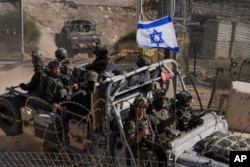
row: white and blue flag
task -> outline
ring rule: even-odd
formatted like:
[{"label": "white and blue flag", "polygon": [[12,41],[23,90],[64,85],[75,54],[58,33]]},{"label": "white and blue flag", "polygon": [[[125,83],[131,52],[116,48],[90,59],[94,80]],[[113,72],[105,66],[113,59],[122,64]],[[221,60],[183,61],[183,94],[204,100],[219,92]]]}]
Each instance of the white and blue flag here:
[{"label": "white and blue flag", "polygon": [[141,48],[163,48],[171,50],[175,52],[179,52],[179,49],[176,38],[175,32],[172,21],[171,17],[167,16],[162,18],[161,18],[154,21],[139,21],[137,24],[137,34],[136,39],[137,37],[138,46]]}]

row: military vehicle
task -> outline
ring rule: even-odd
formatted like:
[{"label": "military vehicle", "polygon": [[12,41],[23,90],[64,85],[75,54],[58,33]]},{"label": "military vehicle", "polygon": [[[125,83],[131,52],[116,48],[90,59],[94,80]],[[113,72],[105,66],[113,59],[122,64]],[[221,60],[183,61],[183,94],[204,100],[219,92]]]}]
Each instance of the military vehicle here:
[{"label": "military vehicle", "polygon": [[[139,166],[137,158],[135,159],[126,140],[123,127],[124,121],[127,116],[134,99],[141,92],[149,101],[153,98],[152,93],[156,88],[166,90],[170,103],[175,103],[175,100],[170,100],[175,97],[177,90],[186,90],[185,85],[180,75],[176,61],[172,59],[167,59],[159,62],[129,71],[125,74],[104,78],[101,82],[96,83],[94,91],[91,95],[91,110],[80,104],[73,101],[65,101],[60,103],[58,109],[53,109],[51,105],[38,97],[31,96],[19,91],[14,87],[7,88],[8,92],[4,94],[0,95],[0,121],[1,127],[6,134],[10,136],[14,136],[22,133],[26,133],[39,138],[43,140],[44,144],[43,148],[47,155],[51,157],[50,153],[67,153],[68,156],[59,156],[59,154],[54,154],[50,160],[51,164],[62,166],[72,165],[91,166],[95,164],[103,166]],[[183,133],[178,137],[169,143],[169,147],[166,150],[167,160],[163,162],[157,162],[164,166],[228,166],[227,164],[198,154],[194,149],[196,143],[217,131],[227,132],[227,122],[211,112],[201,116],[205,123],[187,132]],[[129,82],[136,77],[136,82],[132,84]],[[143,166],[148,166],[146,161]]]},{"label": "military vehicle", "polygon": [[89,56],[92,56],[91,48],[91,44],[96,43],[102,43],[102,39],[99,33],[99,28],[97,23],[95,20],[87,19],[81,19],[77,20],[69,20],[65,21],[60,33],[55,34],[55,43],[57,47],[61,47],[65,48],[68,52],[69,57],[74,57],[75,54],[82,53],[88,53]]}]

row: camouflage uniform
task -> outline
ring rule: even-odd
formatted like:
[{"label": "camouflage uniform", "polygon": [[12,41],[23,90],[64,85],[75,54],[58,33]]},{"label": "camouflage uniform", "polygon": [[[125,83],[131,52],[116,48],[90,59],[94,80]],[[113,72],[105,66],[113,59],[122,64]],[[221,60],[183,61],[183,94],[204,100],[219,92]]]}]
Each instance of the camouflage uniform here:
[{"label": "camouflage uniform", "polygon": [[46,68],[44,66],[45,61],[45,57],[41,54],[39,54],[33,51],[31,55],[32,57],[32,61],[34,68],[34,73],[29,83],[25,84],[26,83],[22,83],[19,85],[21,89],[22,89],[29,92],[27,93],[34,96],[39,96],[39,90],[40,84],[42,77],[46,75]]},{"label": "camouflage uniform", "polygon": [[[150,75],[149,71],[145,71],[141,74],[135,75],[131,77],[128,83],[128,87],[130,87],[137,84],[144,84],[145,82],[146,81],[150,79]],[[149,56],[145,55],[138,55],[137,60],[137,62],[136,63],[139,68],[149,65],[151,65],[152,62]]]},{"label": "camouflage uniform", "polygon": [[79,89],[78,91],[73,93],[71,97],[71,100],[82,104],[89,109],[91,108],[91,96],[90,98],[92,91],[93,93],[94,88],[94,84],[96,83],[98,78],[98,74],[96,72],[92,71],[86,71],[88,72],[84,73],[83,80],[83,82],[79,82],[78,85],[79,85]]},{"label": "camouflage uniform", "polygon": [[76,80],[76,79],[73,74],[74,68],[74,67],[73,63],[69,60],[67,59],[68,55],[67,50],[63,48],[57,48],[57,50],[55,52],[55,57],[56,57],[58,62],[60,62],[61,66],[61,78],[65,86],[65,87],[70,94],[72,94],[71,86]]},{"label": "camouflage uniform", "polygon": [[172,140],[174,136],[172,132],[174,131],[172,126],[175,121],[175,117],[174,116],[170,116],[170,114],[168,110],[168,100],[166,96],[165,97],[166,93],[164,90],[155,90],[153,94],[154,99],[153,101],[148,108],[147,113],[148,118],[151,124],[153,129],[155,132],[155,152],[157,152],[158,158],[158,160],[162,162],[166,162],[167,159],[165,150],[169,149],[168,148],[168,142]]},{"label": "camouflage uniform", "polygon": [[[152,151],[153,145],[150,141],[152,140],[152,133],[151,131],[151,135],[148,135],[144,136],[138,143],[138,135],[145,129],[149,129],[153,130],[150,127],[150,123],[145,115],[139,120],[136,115],[136,107],[139,107],[143,105],[146,105],[146,99],[141,96],[137,96],[139,97],[136,97],[133,103],[133,106],[130,111],[129,116],[125,121],[124,128],[126,138],[132,150],[133,154],[135,158],[139,158],[141,160],[145,160],[145,159],[153,161],[157,161],[158,158],[156,154]],[[154,165],[156,166],[158,164],[154,164],[153,167]]]},{"label": "camouflage uniform", "polygon": [[[61,78],[61,74],[56,75],[54,74],[50,71],[47,76],[43,79],[41,86],[43,91],[42,93],[42,97],[48,102],[51,104],[55,102],[60,102],[69,98],[68,95],[67,88],[66,90],[63,82]],[[51,61],[48,65],[48,66],[50,70],[55,67],[61,67],[59,62],[57,61]]]},{"label": "camouflage uniform", "polygon": [[176,95],[176,100],[177,100],[176,104],[171,107],[171,112],[172,114],[176,114],[177,118],[176,124],[176,128],[181,131],[186,131],[191,129],[203,123],[203,120],[201,119],[193,112],[191,104],[187,105],[185,103],[193,99],[190,93],[186,91],[182,91]]}]

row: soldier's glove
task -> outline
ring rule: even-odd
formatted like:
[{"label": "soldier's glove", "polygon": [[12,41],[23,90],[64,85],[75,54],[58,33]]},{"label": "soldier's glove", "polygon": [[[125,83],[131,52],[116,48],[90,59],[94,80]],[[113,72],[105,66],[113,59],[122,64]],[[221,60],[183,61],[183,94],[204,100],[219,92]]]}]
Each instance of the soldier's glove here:
[{"label": "soldier's glove", "polygon": [[168,127],[169,127],[175,122],[176,118],[176,117],[177,116],[173,115],[171,116],[165,120],[162,121],[158,124],[157,129],[158,127],[158,132],[161,133],[165,132]]},{"label": "soldier's glove", "polygon": [[20,85],[19,85],[22,90],[27,90],[27,87],[25,83],[20,83]]}]

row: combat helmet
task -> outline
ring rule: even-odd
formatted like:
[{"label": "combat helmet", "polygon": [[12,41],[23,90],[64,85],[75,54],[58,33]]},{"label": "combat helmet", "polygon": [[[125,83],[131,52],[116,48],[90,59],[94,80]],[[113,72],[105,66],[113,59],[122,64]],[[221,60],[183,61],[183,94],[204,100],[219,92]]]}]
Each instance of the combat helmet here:
[{"label": "combat helmet", "polygon": [[93,52],[93,54],[95,54],[97,56],[103,55],[107,55],[108,53],[108,51],[105,45],[103,44],[97,43]]},{"label": "combat helmet", "polygon": [[168,98],[166,96],[166,90],[162,89],[157,89],[153,91],[153,95],[154,99],[164,98]]},{"label": "combat helmet", "polygon": [[97,82],[98,78],[98,73],[97,73],[93,71],[87,71],[84,75],[84,80],[88,81]]},{"label": "combat helmet", "polygon": [[176,98],[178,103],[183,104],[185,101],[190,100],[193,98],[191,94],[189,92],[185,91],[181,91],[180,93],[176,94]]},{"label": "combat helmet", "polygon": [[135,107],[143,105],[147,105],[148,104],[147,99],[142,95],[144,94],[140,94],[136,96],[133,102],[133,106]]},{"label": "combat helmet", "polygon": [[142,67],[145,66],[153,64],[152,63],[152,62],[149,56],[145,55],[141,55],[143,54],[139,55],[138,55],[136,64],[137,64],[138,67]]},{"label": "combat helmet", "polygon": [[57,48],[57,50],[55,52],[55,57],[62,60],[68,57],[68,54],[66,49],[62,48]]},{"label": "combat helmet", "polygon": [[52,61],[48,63],[48,68],[51,69],[55,67],[61,67],[61,63],[59,61],[55,60]]},{"label": "combat helmet", "polygon": [[41,54],[36,53],[38,52],[32,51],[32,55],[31,53],[32,58],[32,62],[36,64],[38,64],[36,65],[40,67],[44,66],[44,64],[46,60],[46,58]]}]

